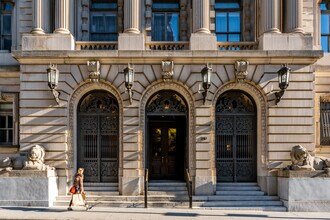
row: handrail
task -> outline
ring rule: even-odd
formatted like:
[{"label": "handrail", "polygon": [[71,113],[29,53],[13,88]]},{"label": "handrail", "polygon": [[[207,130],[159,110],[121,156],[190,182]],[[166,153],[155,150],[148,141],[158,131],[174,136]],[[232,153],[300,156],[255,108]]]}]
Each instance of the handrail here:
[{"label": "handrail", "polygon": [[186,169],[186,176],[187,174],[186,182],[187,186],[186,184],[188,190],[189,202],[189,208],[192,208],[192,183],[191,178],[190,176],[189,171],[190,170]]},{"label": "handrail", "polygon": [[147,208],[148,204],[147,205],[148,201],[148,185],[149,179],[148,175],[149,175],[148,173],[148,169],[145,170],[145,175],[144,190],[144,207]]}]

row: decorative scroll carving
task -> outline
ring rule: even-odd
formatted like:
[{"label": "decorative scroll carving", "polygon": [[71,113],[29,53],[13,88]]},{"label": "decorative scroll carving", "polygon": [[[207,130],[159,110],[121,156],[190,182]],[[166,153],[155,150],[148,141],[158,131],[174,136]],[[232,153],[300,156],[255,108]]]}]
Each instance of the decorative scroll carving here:
[{"label": "decorative scroll carving", "polygon": [[255,109],[254,105],[249,97],[242,93],[238,92],[232,92],[224,95],[220,98],[217,104],[216,108],[216,112],[219,113],[219,112],[224,113],[254,113]]},{"label": "decorative scroll carving", "polygon": [[113,114],[118,114],[119,111],[117,102],[116,101],[110,94],[102,92],[97,92],[99,93],[92,93],[86,96],[81,103],[79,110],[80,112],[97,113],[103,113],[105,112]]},{"label": "decorative scroll carving", "polygon": [[92,82],[98,82],[100,77],[100,65],[99,61],[87,61],[87,68],[89,72],[89,77]]},{"label": "decorative scroll carving", "polygon": [[246,61],[240,60],[242,61],[236,61],[235,64],[235,70],[236,78],[236,82],[244,82],[246,77],[248,74],[247,68],[248,68],[249,63],[250,62]]},{"label": "decorative scroll carving", "polygon": [[23,169],[32,170],[42,170],[40,171],[49,170],[54,170],[55,168],[44,164],[45,152],[44,148],[40,145],[34,145],[30,150],[27,156],[27,162],[26,160]]},{"label": "decorative scroll carving", "polygon": [[162,61],[162,73],[163,79],[165,82],[171,80],[174,73],[174,62],[172,61]]}]

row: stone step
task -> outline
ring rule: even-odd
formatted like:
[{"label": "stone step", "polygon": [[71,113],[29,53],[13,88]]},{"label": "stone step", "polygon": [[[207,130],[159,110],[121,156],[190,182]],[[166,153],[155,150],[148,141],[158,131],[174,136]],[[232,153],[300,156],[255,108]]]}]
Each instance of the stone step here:
[{"label": "stone step", "polygon": [[118,183],[106,183],[90,182],[84,182],[84,187],[118,187]]},{"label": "stone step", "polygon": [[161,191],[148,191],[148,196],[151,195],[188,195],[188,193],[185,189],[185,191],[175,191],[163,190]]},{"label": "stone step", "polygon": [[262,189],[258,186],[243,186],[245,187],[239,186],[222,186],[218,187],[218,185],[216,189],[218,191],[259,191]]},{"label": "stone step", "polygon": [[94,190],[96,191],[85,190],[87,196],[93,195],[94,196],[108,196],[115,195],[119,195],[119,194],[118,190],[114,191],[98,191]]},{"label": "stone step", "polygon": [[[204,209],[221,210],[240,210],[257,211],[283,211],[283,212],[287,211],[286,207],[282,206],[258,206],[240,207],[232,207],[228,206],[226,207],[198,207],[200,208]],[[195,208],[196,207],[195,204],[193,204]]]},{"label": "stone step", "polygon": [[219,186],[223,187],[221,186],[243,186],[241,187],[248,186],[257,186],[259,185],[255,182],[238,182],[234,183],[230,182],[225,182],[223,183],[217,183],[217,187]]},{"label": "stone step", "polygon": [[193,196],[193,201],[278,201],[280,197],[276,196],[252,196],[246,195],[248,196]]},{"label": "stone step", "polygon": [[[140,202],[144,201],[144,196],[87,196],[87,201],[119,201]],[[164,195],[150,196],[149,194],[148,199],[148,201],[188,201],[188,197],[183,195],[181,196],[170,196]],[[56,196],[56,201],[62,201],[69,202],[71,198],[71,196],[58,196],[57,198]]]},{"label": "stone step", "polygon": [[[126,201],[128,202],[122,201],[90,201],[92,202],[88,202],[88,205],[93,208],[94,207],[128,207],[126,208],[135,207],[144,207],[144,203],[143,201],[139,202],[132,202]],[[163,201],[165,202],[148,202],[148,207],[165,207],[170,208],[168,207],[177,208],[185,208],[189,207],[189,203],[187,202],[169,202]],[[56,201],[55,203],[54,201],[54,206],[68,206],[68,202],[62,201]]]},{"label": "stone step", "polygon": [[259,206],[283,206],[283,203],[280,201],[208,201],[204,202],[201,202],[193,205],[197,206],[198,205],[202,207],[240,207]]},{"label": "stone step", "polygon": [[240,191],[236,190],[234,191],[216,191],[216,195],[220,195],[235,196],[261,196],[266,194],[262,191]]},{"label": "stone step", "polygon": [[84,187],[84,190],[87,191],[118,191],[118,187],[100,187],[94,186],[92,187]]},{"label": "stone step", "polygon": [[188,189],[184,186],[149,186],[148,189],[148,191],[185,191]]},{"label": "stone step", "polygon": [[186,187],[186,183],[184,182],[162,181],[150,181],[148,184],[149,187]]}]

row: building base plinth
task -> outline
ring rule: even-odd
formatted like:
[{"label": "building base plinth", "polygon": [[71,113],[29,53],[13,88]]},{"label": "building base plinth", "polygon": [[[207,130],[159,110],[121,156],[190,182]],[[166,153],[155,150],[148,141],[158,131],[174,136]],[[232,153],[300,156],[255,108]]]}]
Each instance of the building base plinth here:
[{"label": "building base plinth", "polygon": [[46,206],[44,207],[52,206],[58,194],[57,176],[55,170],[42,171],[22,170],[13,170],[13,171],[2,173],[0,175],[0,206]]},{"label": "building base plinth", "polygon": [[300,211],[326,212],[330,211],[330,191],[328,190],[330,186],[330,176],[323,171],[293,171],[288,170],[284,171],[278,171],[278,195],[285,205],[289,211]]}]

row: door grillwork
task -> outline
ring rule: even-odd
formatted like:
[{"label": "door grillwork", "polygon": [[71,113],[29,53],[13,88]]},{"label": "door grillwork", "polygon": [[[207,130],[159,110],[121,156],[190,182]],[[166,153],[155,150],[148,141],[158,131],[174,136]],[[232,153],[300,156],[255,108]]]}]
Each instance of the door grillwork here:
[{"label": "door grillwork", "polygon": [[87,94],[80,103],[78,107],[78,167],[85,167],[84,178],[86,182],[109,182],[118,180],[118,148],[119,110],[117,102],[113,96],[108,93],[101,91],[95,91],[95,92]]},{"label": "door grillwork", "polygon": [[219,99],[216,108],[216,158],[217,180],[219,182],[229,182],[256,181],[256,139],[256,115],[255,106],[250,98],[246,95],[238,91],[233,91],[224,94]]}]

